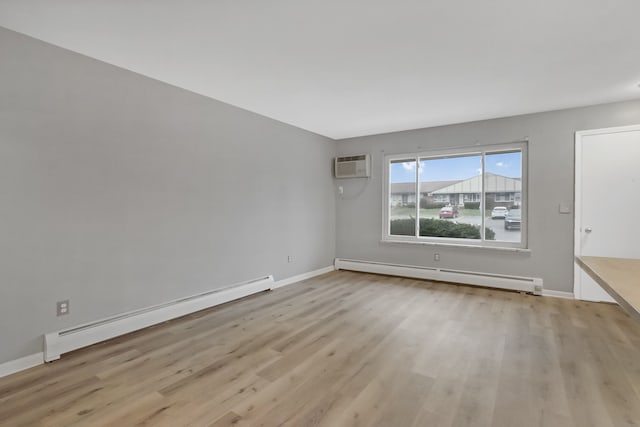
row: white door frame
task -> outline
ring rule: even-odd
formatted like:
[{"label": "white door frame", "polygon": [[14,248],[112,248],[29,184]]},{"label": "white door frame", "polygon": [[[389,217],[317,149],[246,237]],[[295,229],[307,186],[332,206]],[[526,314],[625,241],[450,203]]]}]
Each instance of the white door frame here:
[{"label": "white door frame", "polygon": [[574,191],[574,297],[577,299],[582,299],[582,293],[580,277],[581,268],[575,261],[575,256],[580,255],[582,228],[581,230],[582,216],[581,208],[582,202],[582,163],[583,137],[588,136],[604,134],[610,134],[633,131],[640,131],[640,125],[625,126],[597,129],[578,131],[575,134],[575,149],[574,180],[575,184]]}]

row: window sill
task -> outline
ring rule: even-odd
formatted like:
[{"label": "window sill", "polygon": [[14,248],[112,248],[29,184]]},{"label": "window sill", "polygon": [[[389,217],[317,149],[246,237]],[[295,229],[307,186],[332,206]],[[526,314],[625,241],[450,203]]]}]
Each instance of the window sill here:
[{"label": "window sill", "polygon": [[419,241],[398,240],[382,239],[379,243],[388,244],[401,244],[416,245],[440,247],[462,248],[490,250],[521,253],[531,253],[531,249],[525,248],[505,247],[495,246],[470,245],[466,244],[437,242]]}]

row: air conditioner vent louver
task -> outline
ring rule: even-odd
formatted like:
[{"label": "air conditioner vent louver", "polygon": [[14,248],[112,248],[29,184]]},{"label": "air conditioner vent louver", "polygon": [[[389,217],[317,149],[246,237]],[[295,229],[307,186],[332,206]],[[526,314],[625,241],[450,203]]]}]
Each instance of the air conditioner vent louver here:
[{"label": "air conditioner vent louver", "polygon": [[352,161],[365,160],[367,159],[367,155],[358,155],[356,156],[350,156],[342,157],[338,157],[338,160],[341,162],[348,162]]},{"label": "air conditioner vent louver", "polygon": [[370,176],[370,159],[368,154],[363,155],[349,156],[335,158],[335,178],[365,178]]}]

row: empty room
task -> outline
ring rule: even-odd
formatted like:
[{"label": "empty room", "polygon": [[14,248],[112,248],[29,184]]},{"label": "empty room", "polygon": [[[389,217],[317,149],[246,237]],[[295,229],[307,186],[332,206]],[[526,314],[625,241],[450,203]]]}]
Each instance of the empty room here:
[{"label": "empty room", "polygon": [[640,40],[638,1],[460,1],[156,1],[0,0],[0,426],[160,426],[601,427],[640,426]]}]

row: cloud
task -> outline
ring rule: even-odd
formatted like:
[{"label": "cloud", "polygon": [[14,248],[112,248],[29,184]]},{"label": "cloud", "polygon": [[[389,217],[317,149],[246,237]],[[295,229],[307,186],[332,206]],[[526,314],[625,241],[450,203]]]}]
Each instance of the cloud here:
[{"label": "cloud", "polygon": [[482,175],[482,168],[478,168],[476,171],[477,171],[478,175]]},{"label": "cloud", "polygon": [[[403,162],[402,165],[405,170],[410,171],[415,171],[416,162]],[[423,173],[423,167],[422,163],[420,163],[418,173],[421,174]]]},{"label": "cloud", "polygon": [[496,165],[498,167],[503,167],[505,164],[502,162],[497,162]]}]

